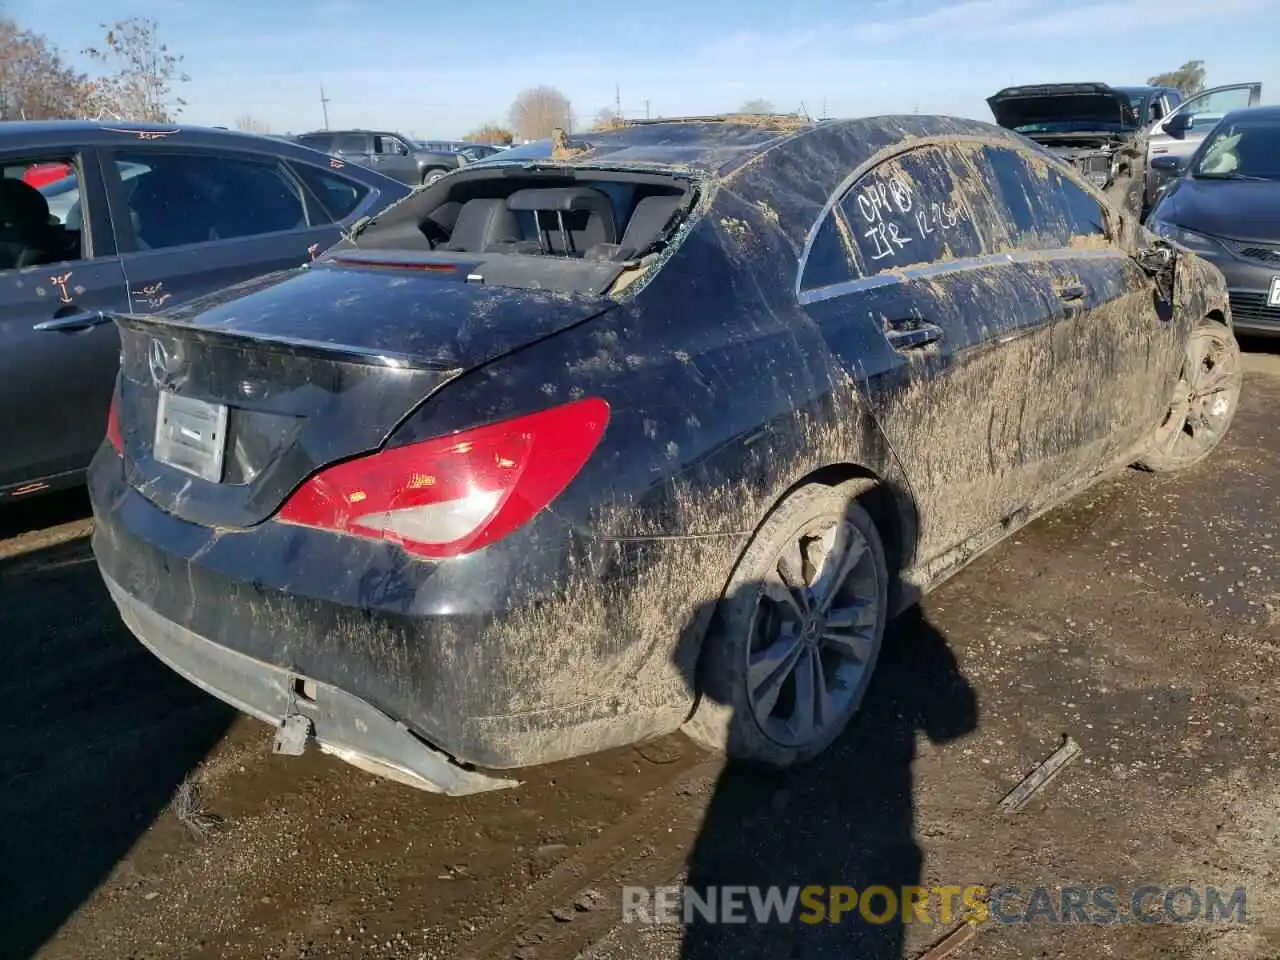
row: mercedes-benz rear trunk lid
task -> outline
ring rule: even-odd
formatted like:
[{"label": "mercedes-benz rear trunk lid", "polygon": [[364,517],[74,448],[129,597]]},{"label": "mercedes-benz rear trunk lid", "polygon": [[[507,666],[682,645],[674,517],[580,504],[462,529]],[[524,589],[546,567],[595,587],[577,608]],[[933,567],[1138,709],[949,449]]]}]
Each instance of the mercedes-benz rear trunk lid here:
[{"label": "mercedes-benz rear trunk lid", "polygon": [[121,316],[122,366],[111,426],[124,450],[128,482],[163,510],[202,526],[248,527],[269,518],[304,479],[325,465],[379,448],[399,424],[432,393],[467,370],[605,312],[614,302],[597,296],[468,284],[469,264],[426,257],[419,262],[403,258],[386,267],[326,262],[302,271],[270,276],[223,291],[163,316]]}]

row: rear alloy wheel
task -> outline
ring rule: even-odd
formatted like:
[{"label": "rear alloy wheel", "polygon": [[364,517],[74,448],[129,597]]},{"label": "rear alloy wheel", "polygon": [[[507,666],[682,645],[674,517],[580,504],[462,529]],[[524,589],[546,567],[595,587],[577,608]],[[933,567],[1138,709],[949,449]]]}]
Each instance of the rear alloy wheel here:
[{"label": "rear alloy wheel", "polygon": [[428,170],[424,173],[422,182],[425,187],[433,184],[443,177],[447,171],[437,168]]},{"label": "rear alloy wheel", "polygon": [[1237,409],[1242,379],[1240,350],[1232,331],[1224,324],[1214,321],[1205,321],[1192,331],[1187,343],[1184,361],[1169,409],[1152,438],[1152,446],[1140,457],[1139,466],[1154,472],[1172,472],[1188,468],[1208,456],[1217,446],[1225,435]]},{"label": "rear alloy wheel", "polygon": [[743,555],[705,641],[700,666],[700,703],[684,729],[695,740],[739,759],[780,767],[807,761],[827,748],[848,724],[864,696],[882,644],[886,618],[888,574],[882,543],[872,519],[853,499],[868,488],[864,481],[833,488],[816,485],[798,489],[769,516]]}]

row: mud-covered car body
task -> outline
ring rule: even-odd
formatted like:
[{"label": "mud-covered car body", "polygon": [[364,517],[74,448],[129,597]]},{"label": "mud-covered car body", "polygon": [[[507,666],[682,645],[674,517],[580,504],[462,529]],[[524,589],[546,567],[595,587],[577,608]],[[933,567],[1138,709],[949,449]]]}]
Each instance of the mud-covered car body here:
[{"label": "mud-covered car body", "polygon": [[[1166,409],[1190,325],[1206,315],[1228,316],[1220,276],[1191,256],[1153,272],[1167,251],[1068,169],[1024,140],[988,124],[931,116],[810,123],[792,119],[638,124],[570,143],[533,143],[464,169],[402,201],[302,274],[249,283],[162,319],[120,318],[124,356],[112,430],[91,471],[95,556],[126,622],[153,651],[198,684],[280,728],[286,750],[312,737],[326,750],[420,786],[458,794],[508,783],[474,768],[508,769],[620,745],[676,729],[694,709],[703,632],[744,544],[778,500],[803,481],[878,480],[875,507],[901,606],[1030,519],[1133,455]],[[156,406],[163,393],[223,410],[232,441],[219,472],[202,477],[158,460]],[[440,548],[435,491],[465,514],[507,468],[536,486],[507,497],[454,548]],[[389,502],[377,463],[409,469]],[[394,520],[407,503],[427,504],[409,525]]]},{"label": "mud-covered car body", "polygon": [[1149,108],[1140,96],[1135,104],[1134,90],[1115,88],[1103,83],[1059,83],[1008,87],[996,93],[987,100],[998,125],[1024,135],[1075,166],[1090,183],[1113,194],[1121,206],[1141,213],[1141,189],[1134,190],[1135,181],[1140,185],[1145,175],[1147,149],[1143,131]]}]

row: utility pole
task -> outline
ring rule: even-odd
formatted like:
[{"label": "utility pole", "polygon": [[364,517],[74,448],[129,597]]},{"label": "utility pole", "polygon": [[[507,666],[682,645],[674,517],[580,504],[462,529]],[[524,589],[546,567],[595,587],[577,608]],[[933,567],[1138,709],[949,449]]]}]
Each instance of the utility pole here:
[{"label": "utility pole", "polygon": [[324,129],[329,130],[329,121],[327,109],[327,105],[330,101],[325,94],[323,83],[320,83],[320,100],[322,108],[324,124]]},{"label": "utility pole", "polygon": [[622,119],[622,113],[620,95],[620,85],[615,84],[615,115],[618,119]]},{"label": "utility pole", "polygon": [[822,102],[822,111],[821,118],[826,118],[828,114],[827,98],[825,96]]},{"label": "utility pole", "polygon": [[646,120],[651,119],[650,114],[650,102],[647,98],[645,101],[645,114]]}]

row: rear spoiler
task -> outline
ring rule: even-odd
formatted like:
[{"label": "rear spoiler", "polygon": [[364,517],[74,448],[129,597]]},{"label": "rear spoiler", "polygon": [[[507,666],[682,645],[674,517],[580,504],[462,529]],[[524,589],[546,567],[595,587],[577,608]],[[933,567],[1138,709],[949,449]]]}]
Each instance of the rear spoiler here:
[{"label": "rear spoiler", "polygon": [[228,332],[173,320],[159,314],[111,313],[110,317],[121,329],[152,336],[178,336],[209,345],[236,348],[250,343],[256,347],[292,356],[306,356],[345,361],[371,366],[426,370],[443,374],[460,374],[464,369],[442,357],[427,357],[300,338],[239,332]]}]

